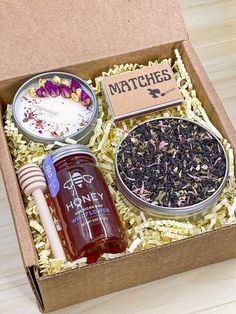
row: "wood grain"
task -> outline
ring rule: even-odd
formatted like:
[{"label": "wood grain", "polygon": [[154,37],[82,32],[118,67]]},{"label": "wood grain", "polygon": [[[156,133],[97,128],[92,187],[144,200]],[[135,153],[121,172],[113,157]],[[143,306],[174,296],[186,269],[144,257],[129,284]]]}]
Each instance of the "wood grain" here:
[{"label": "wood grain", "polygon": [[[130,289],[112,294],[77,305],[56,312],[58,313],[82,313],[86,314],[99,313],[166,313],[211,313],[236,313],[236,259],[212,265],[167,278]],[[233,123],[236,129],[236,0],[182,0],[181,2],[185,19],[191,40]],[[1,212],[0,227],[0,245],[1,249],[0,258],[0,312],[5,313],[33,314],[38,312],[31,289],[26,278],[20,255],[12,219],[3,183],[1,178],[0,183],[0,208]]]}]

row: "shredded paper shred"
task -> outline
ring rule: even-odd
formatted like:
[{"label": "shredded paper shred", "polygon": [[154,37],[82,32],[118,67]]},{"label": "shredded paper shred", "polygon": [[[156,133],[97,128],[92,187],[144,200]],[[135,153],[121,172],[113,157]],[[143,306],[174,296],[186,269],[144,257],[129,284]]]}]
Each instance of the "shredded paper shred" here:
[{"label": "shredded paper shred", "polygon": [[[99,117],[92,137],[88,146],[96,156],[107,183],[116,203],[121,218],[127,231],[128,239],[128,247],[125,253],[119,254],[103,254],[100,260],[107,260],[158,246],[171,242],[236,223],[236,188],[234,170],[234,154],[230,145],[210,121],[204,109],[204,105],[198,99],[192,83],[184,65],[178,50],[175,50],[175,60],[167,59],[160,61],[170,63],[175,74],[175,78],[183,98],[181,105],[115,124],[113,122],[101,86],[101,79],[105,77],[142,68],[145,65],[134,64],[116,65],[95,79],[94,91],[96,95],[99,107]],[[116,184],[114,170],[114,159],[117,147],[124,136],[135,125],[150,118],[171,116],[188,118],[209,128],[221,141],[227,152],[229,163],[229,174],[227,184],[217,203],[207,215],[195,222],[158,219],[149,217],[126,203]],[[24,198],[25,206],[35,245],[39,258],[39,268],[42,276],[49,275],[87,265],[85,257],[72,262],[54,259],[34,202],[32,197]],[[14,124],[12,117],[12,106],[8,105],[5,117],[5,131],[13,161],[16,170],[25,164],[30,163],[41,165],[43,160],[48,153],[59,146],[74,144],[74,140],[68,139],[66,145],[58,142],[48,145],[31,142],[26,142]],[[151,66],[159,62],[150,62],[145,66]]]}]

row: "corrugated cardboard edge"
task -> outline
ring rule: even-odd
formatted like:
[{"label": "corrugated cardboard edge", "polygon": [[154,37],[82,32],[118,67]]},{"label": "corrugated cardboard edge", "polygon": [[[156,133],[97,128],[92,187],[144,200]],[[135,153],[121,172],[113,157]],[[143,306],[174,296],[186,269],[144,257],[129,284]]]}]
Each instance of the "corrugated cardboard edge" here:
[{"label": "corrugated cardboard edge", "polygon": [[39,279],[38,268],[35,266],[31,266],[29,267],[25,267],[26,274],[28,279],[37,303],[38,307],[41,312],[44,312],[44,306],[43,301],[37,280]]}]

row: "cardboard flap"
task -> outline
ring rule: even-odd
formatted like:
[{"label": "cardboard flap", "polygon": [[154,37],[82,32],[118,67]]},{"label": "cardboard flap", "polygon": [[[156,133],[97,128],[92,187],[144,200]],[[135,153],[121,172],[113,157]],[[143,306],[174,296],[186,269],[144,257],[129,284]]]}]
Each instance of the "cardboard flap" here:
[{"label": "cardboard flap", "polygon": [[93,60],[158,46],[166,43],[183,41],[188,37],[178,0],[163,1],[147,0],[108,0],[104,2],[97,0],[64,0],[59,2],[45,1],[12,0],[0,4],[1,19],[0,24],[1,41],[0,46],[0,82],[13,78],[31,75],[35,73],[69,66]]}]

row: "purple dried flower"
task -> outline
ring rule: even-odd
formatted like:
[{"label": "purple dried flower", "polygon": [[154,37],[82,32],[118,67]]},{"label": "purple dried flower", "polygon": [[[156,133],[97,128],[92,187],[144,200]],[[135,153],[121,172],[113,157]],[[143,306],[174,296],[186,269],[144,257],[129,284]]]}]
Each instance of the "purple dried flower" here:
[{"label": "purple dried flower", "polygon": [[44,87],[40,87],[36,90],[36,94],[40,97],[47,97],[48,96],[47,91]]},{"label": "purple dried flower", "polygon": [[73,92],[77,92],[75,91],[79,88],[81,88],[81,86],[79,82],[73,79],[71,81],[71,88]]},{"label": "purple dried flower", "polygon": [[64,85],[60,85],[59,88],[61,96],[65,98],[70,98],[71,96],[72,91],[71,88],[63,84]]},{"label": "purple dried flower", "polygon": [[90,104],[91,100],[90,98],[85,91],[82,90],[81,94],[80,98],[81,96],[81,101],[88,105]]},{"label": "purple dried flower", "polygon": [[60,93],[59,90],[58,86],[51,81],[50,80],[46,80],[45,84],[44,85],[50,96],[55,97],[59,96]]}]

